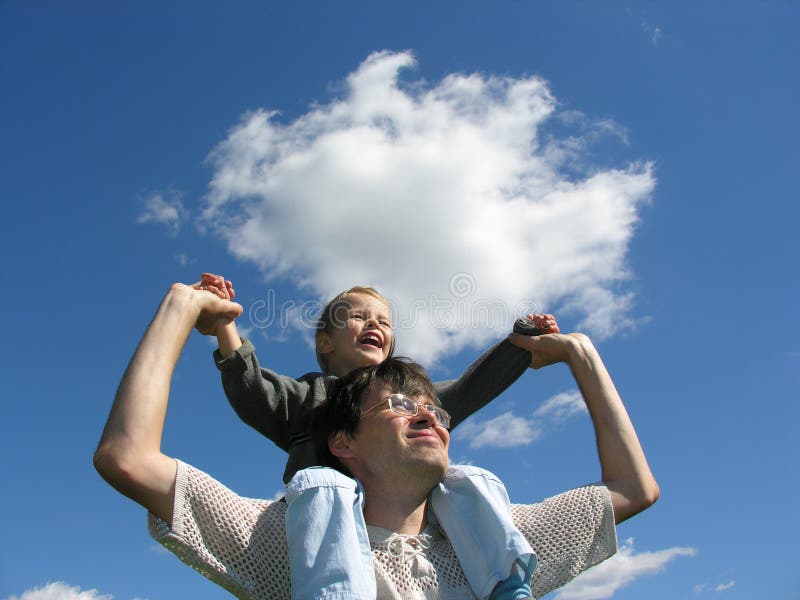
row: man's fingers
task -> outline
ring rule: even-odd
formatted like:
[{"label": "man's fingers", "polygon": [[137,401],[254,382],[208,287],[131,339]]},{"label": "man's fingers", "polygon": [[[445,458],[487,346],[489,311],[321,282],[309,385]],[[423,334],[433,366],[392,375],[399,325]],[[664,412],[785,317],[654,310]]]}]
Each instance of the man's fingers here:
[{"label": "man's fingers", "polygon": [[513,344],[521,348],[531,351],[535,349],[538,336],[528,336],[517,333],[511,333],[508,337],[509,341]]},{"label": "man's fingers", "polygon": [[240,316],[243,312],[243,307],[238,303],[222,298],[221,298],[213,302],[213,306],[209,307],[211,312],[220,316],[223,316],[234,319]]},{"label": "man's fingers", "polygon": [[236,318],[240,316],[243,312],[243,306],[238,303],[234,302],[228,301],[231,306],[231,313],[232,318]]}]

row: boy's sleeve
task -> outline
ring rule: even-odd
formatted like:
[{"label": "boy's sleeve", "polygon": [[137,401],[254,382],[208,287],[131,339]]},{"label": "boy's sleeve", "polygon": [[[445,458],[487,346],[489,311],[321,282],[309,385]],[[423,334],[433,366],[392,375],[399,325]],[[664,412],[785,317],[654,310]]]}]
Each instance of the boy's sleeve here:
[{"label": "boy's sleeve", "polygon": [[297,380],[260,367],[253,344],[248,340],[242,338],[242,346],[229,356],[223,358],[217,349],[214,353],[215,364],[220,371],[224,391],[231,405],[239,417],[246,423],[271,440],[279,447],[288,452],[290,444],[290,436],[303,418],[303,405],[307,398],[310,387],[307,375]]}]

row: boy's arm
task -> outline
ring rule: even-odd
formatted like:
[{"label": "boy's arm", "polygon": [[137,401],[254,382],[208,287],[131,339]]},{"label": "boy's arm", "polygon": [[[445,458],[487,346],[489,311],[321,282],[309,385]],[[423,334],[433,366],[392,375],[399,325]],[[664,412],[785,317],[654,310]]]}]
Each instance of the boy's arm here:
[{"label": "boy's arm", "polygon": [[242,347],[243,343],[239,334],[234,319],[228,322],[219,324],[216,329],[216,334],[218,345],[218,350],[222,359],[231,355],[237,350]]},{"label": "boy's arm", "polygon": [[223,389],[230,404],[241,420],[272,441],[283,450],[289,451],[290,437],[302,424],[305,404],[314,403],[315,383],[320,374],[309,374],[298,379],[294,379],[262,367],[259,363],[253,344],[248,340],[243,340],[243,344],[228,357],[224,359],[219,351],[215,351],[214,356],[215,363],[220,372]]},{"label": "boy's arm", "polygon": [[194,286],[174,284],[166,295],[141,341],[121,381],[97,450],[94,456],[95,467],[109,484],[167,522],[172,521],[176,464],[173,459],[163,454],[160,449],[172,375],[184,345],[193,327],[203,330],[214,320],[222,316],[233,318],[242,312],[241,306],[202,291],[199,283]]},{"label": "boy's arm", "polygon": [[[234,319],[220,319],[213,323],[209,331],[200,331],[205,334],[217,336],[218,349],[214,353],[215,364],[220,371],[224,391],[233,409],[243,421],[285,449],[288,444],[289,415],[286,403],[281,403],[281,395],[261,372],[252,345],[240,338]],[[206,272],[201,275],[201,287],[222,299],[232,300],[235,296],[232,282],[219,275]]]},{"label": "boy's arm", "polygon": [[[507,389],[531,364],[531,353],[510,343],[506,338],[491,348],[470,365],[459,379],[434,383],[437,394],[443,406],[451,415],[451,429],[455,427]],[[529,315],[529,319],[519,319],[514,326],[514,331],[525,335],[532,336],[559,331],[552,315]]]},{"label": "boy's arm", "polygon": [[[288,452],[291,436],[303,428],[304,406],[311,392],[308,378],[297,380],[260,368],[252,343],[239,337],[234,320],[221,318],[215,322],[212,331],[201,331],[217,336],[218,350],[214,352],[215,363],[220,371],[224,391],[229,402],[241,420],[272,441],[279,447]],[[213,293],[220,299],[231,300],[235,297],[232,283],[221,276],[203,272],[201,279],[202,288]]]}]

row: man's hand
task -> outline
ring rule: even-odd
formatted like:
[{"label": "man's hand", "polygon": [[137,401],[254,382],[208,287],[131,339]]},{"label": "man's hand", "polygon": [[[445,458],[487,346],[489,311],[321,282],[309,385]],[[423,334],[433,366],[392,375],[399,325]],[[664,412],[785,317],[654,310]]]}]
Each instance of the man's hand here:
[{"label": "man's hand", "polygon": [[[210,273],[202,273],[200,281],[192,286],[195,290],[208,293],[221,300],[231,301],[236,296],[231,281],[225,279],[221,276]],[[197,330],[204,335],[214,335],[218,336],[222,330],[233,322],[233,320],[241,314],[242,310],[241,306],[235,305],[240,307],[238,313],[232,316],[230,311],[219,314],[213,311],[220,309],[211,309],[213,312],[207,314],[201,314],[196,325]]]},{"label": "man's hand", "polygon": [[515,345],[531,352],[532,356],[531,368],[536,369],[561,362],[570,363],[573,355],[582,344],[591,343],[585,335],[578,333],[566,334],[554,333],[536,336],[527,336],[512,332],[508,339]]},{"label": "man's hand", "polygon": [[190,287],[194,296],[194,300],[197,304],[198,315],[195,327],[202,335],[216,335],[219,328],[226,325],[242,314],[243,306],[229,300],[234,296],[233,289],[229,282],[222,280],[222,286],[220,287],[214,283],[208,285],[201,280]]},{"label": "man's hand", "polygon": [[[550,314],[528,314],[525,319],[520,319],[515,323],[513,335],[518,335],[522,338],[526,339],[532,336],[538,337],[549,334],[557,334],[561,332],[554,316]],[[531,364],[531,368],[537,369],[557,361],[550,361],[542,362],[537,354],[533,354]],[[513,342],[513,338],[509,337],[510,340],[518,346],[529,350],[523,341]]]}]

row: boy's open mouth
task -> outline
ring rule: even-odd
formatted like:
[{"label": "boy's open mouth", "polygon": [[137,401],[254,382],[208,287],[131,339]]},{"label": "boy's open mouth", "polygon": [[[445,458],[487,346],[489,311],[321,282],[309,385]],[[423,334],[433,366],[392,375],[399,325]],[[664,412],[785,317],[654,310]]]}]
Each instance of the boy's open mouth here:
[{"label": "boy's open mouth", "polygon": [[359,339],[359,343],[372,346],[378,348],[382,348],[382,341],[378,335],[373,333],[366,333]]}]

